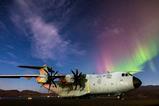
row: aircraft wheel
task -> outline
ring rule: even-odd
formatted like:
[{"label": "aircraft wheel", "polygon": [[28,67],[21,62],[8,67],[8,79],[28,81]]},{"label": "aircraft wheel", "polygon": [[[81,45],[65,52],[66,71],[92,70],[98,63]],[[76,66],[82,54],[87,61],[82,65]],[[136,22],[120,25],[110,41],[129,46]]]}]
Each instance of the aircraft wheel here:
[{"label": "aircraft wheel", "polygon": [[119,94],[117,97],[118,101],[121,97]]},{"label": "aircraft wheel", "polygon": [[124,100],[126,99],[122,96],[126,95],[123,93],[119,95],[117,95],[117,99],[120,100]]}]

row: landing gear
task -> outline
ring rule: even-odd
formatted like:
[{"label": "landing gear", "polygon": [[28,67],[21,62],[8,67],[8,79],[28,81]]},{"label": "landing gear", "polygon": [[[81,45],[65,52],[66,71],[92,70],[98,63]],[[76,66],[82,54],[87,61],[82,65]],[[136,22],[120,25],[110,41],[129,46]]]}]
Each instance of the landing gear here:
[{"label": "landing gear", "polygon": [[120,100],[125,100],[124,96],[125,94],[126,93],[122,93],[118,95],[117,94],[117,99]]}]

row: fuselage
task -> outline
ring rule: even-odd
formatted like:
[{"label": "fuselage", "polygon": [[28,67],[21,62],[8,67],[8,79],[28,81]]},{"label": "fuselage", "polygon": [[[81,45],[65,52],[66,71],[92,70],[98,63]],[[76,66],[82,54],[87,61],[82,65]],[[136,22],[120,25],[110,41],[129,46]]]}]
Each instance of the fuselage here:
[{"label": "fuselage", "polygon": [[[69,74],[65,76],[67,83],[66,85],[62,86],[60,81],[58,81],[56,82],[57,86],[58,87],[56,87],[52,85],[51,87],[51,91],[62,97],[82,96],[88,94],[107,94],[127,92],[128,91],[137,88],[141,85],[141,81],[137,78],[127,73],[123,72],[112,72],[114,73],[98,74],[86,74],[86,77],[87,81],[85,83],[83,88],[82,88],[78,86],[77,89],[74,89],[74,85],[72,85],[72,79],[73,75]],[[46,85],[43,86],[46,88],[48,88],[48,86]]]}]

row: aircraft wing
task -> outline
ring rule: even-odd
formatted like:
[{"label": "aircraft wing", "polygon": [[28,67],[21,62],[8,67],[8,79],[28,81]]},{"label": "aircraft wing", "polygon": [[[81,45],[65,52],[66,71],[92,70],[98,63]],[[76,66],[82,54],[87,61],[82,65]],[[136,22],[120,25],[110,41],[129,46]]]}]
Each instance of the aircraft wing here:
[{"label": "aircraft wing", "polygon": [[[0,75],[0,78],[19,78],[23,77],[27,78],[28,76],[28,78],[32,77],[36,77],[34,78],[38,77],[45,78],[49,76],[36,74],[32,74],[30,75]],[[52,76],[56,78],[62,78],[66,76],[64,75],[55,75],[57,76]]]},{"label": "aircraft wing", "polygon": [[33,75],[0,75],[0,78],[15,78],[28,77],[47,77],[44,75],[35,74]]},{"label": "aircraft wing", "polygon": [[25,68],[36,69],[40,69],[45,67],[43,66],[25,66],[19,65],[21,66],[17,66],[21,68]]}]

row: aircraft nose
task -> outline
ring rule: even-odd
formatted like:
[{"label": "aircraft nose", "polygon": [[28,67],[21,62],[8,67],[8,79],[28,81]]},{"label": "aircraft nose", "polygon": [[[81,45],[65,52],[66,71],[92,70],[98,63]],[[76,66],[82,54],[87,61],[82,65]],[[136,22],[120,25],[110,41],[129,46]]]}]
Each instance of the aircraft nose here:
[{"label": "aircraft nose", "polygon": [[133,76],[133,82],[134,88],[136,88],[140,87],[142,83],[141,80],[140,80],[137,78]]}]

